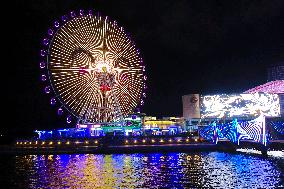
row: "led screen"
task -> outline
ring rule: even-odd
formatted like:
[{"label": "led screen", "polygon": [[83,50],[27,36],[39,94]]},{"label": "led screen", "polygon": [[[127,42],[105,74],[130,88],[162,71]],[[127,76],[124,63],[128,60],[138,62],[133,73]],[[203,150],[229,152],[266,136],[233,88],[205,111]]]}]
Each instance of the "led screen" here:
[{"label": "led screen", "polygon": [[280,110],[279,97],[277,94],[261,93],[255,93],[251,94],[231,94],[213,95],[201,96],[201,118],[220,118],[229,117],[227,118],[236,117],[247,117],[256,116],[262,113],[266,116],[271,117],[276,117],[280,116]]}]

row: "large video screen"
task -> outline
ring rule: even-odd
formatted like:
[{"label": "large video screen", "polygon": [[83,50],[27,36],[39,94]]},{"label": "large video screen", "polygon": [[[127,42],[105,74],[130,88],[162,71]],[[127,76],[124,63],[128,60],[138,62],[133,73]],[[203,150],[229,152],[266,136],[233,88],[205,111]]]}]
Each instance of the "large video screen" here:
[{"label": "large video screen", "polygon": [[233,94],[211,95],[201,96],[201,118],[222,118],[227,117],[225,118],[238,117],[250,117],[259,115],[261,113],[268,117],[276,117],[280,116],[280,108],[279,97],[277,94],[261,93],[254,93],[252,94]]}]

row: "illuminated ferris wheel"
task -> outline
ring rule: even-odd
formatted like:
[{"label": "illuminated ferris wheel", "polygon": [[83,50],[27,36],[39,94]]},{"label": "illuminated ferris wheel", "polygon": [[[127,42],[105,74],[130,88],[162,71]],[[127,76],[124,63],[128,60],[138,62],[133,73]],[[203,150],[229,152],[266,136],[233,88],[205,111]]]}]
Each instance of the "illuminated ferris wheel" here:
[{"label": "illuminated ferris wheel", "polygon": [[130,38],[125,32],[123,28],[118,26],[115,21],[111,21],[106,17],[102,17],[98,15],[94,15],[92,11],[85,11],[81,10],[78,12],[71,12],[70,14],[62,16],[60,21],[55,21],[53,27],[48,30],[48,36],[43,41],[44,49],[41,50],[41,58],[40,67],[42,71],[41,79],[44,83],[44,89],[45,93],[50,94],[50,104],[56,106],[59,115],[66,113],[68,124],[74,118],[80,123],[97,123],[112,122],[121,120],[126,116],[133,113],[135,109],[144,103],[146,84],[145,66],[138,50]]}]

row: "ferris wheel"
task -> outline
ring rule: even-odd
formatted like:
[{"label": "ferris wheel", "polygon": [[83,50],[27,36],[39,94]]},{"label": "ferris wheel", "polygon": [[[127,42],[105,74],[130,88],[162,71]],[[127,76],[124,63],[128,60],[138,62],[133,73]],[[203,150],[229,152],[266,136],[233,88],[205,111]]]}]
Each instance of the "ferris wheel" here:
[{"label": "ferris wheel", "polygon": [[54,22],[54,26],[48,30],[47,37],[43,39],[43,48],[41,51],[41,60],[40,64],[41,74],[41,79],[44,83],[44,92],[50,95],[50,104],[57,107],[57,111],[59,115],[65,114],[68,123],[75,119],[80,123],[96,123],[113,122],[121,120],[126,116],[133,113],[135,109],[144,104],[146,83],[145,67],[141,56],[138,50],[128,34],[114,21],[109,20],[108,18],[93,14],[93,10],[85,11],[81,10],[77,12],[73,11],[70,14],[62,16],[60,20]]}]

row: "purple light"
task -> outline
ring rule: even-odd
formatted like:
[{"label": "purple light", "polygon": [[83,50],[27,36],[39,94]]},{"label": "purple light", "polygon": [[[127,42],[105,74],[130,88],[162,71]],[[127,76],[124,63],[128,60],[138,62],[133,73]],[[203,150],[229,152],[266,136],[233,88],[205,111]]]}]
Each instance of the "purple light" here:
[{"label": "purple light", "polygon": [[144,101],[142,99],[141,101],[141,105],[144,105]]},{"label": "purple light", "polygon": [[41,69],[45,68],[45,62],[40,62],[40,67]]},{"label": "purple light", "polygon": [[145,74],[144,79],[145,80],[147,80],[147,76]]},{"label": "purple light", "polygon": [[76,16],[76,15],[74,11],[73,10],[70,14],[72,18]]},{"label": "purple light", "polygon": [[147,87],[148,86],[144,85],[144,89],[147,89]]},{"label": "purple light", "polygon": [[84,14],[84,10],[81,9],[79,12],[80,16],[83,16]]},{"label": "purple light", "polygon": [[89,16],[93,16],[93,11],[91,10],[89,10],[88,13]]},{"label": "purple light", "polygon": [[53,30],[51,29],[48,30],[48,35],[52,36],[53,34]]},{"label": "purple light", "polygon": [[45,89],[45,93],[48,94],[49,94],[51,90],[50,87],[51,86],[46,86]]},{"label": "purple light", "polygon": [[61,15],[61,20],[64,22],[68,21],[67,20],[67,16],[63,15],[62,17]]},{"label": "purple light", "polygon": [[50,103],[51,105],[55,105],[56,103],[56,99],[55,98],[51,98]]},{"label": "purple light", "polygon": [[[143,66],[143,70],[145,73],[145,66]],[[141,63],[142,63],[142,62],[141,61]]]},{"label": "purple light", "polygon": [[57,29],[59,27],[59,23],[60,22],[56,21],[55,20],[54,25]]},{"label": "purple light", "polygon": [[41,76],[41,80],[44,81],[46,81],[47,78],[45,74],[42,74]]},{"label": "purple light", "polygon": [[137,108],[136,111],[138,113],[140,113],[140,108]]},{"label": "purple light", "polygon": [[57,113],[60,117],[63,113],[63,110],[64,109],[60,108],[57,110]]},{"label": "purple light", "polygon": [[136,119],[137,116],[136,115],[132,115],[132,119]]},{"label": "purple light", "polygon": [[46,47],[49,43],[49,41],[46,37],[43,41],[43,43]]},{"label": "purple light", "polygon": [[143,93],[143,97],[146,98],[146,93]]},{"label": "purple light", "polygon": [[46,55],[46,51],[45,50],[41,50],[41,56],[45,56]]},{"label": "purple light", "polygon": [[70,124],[71,122],[71,115],[68,115],[66,119],[67,123]]}]

